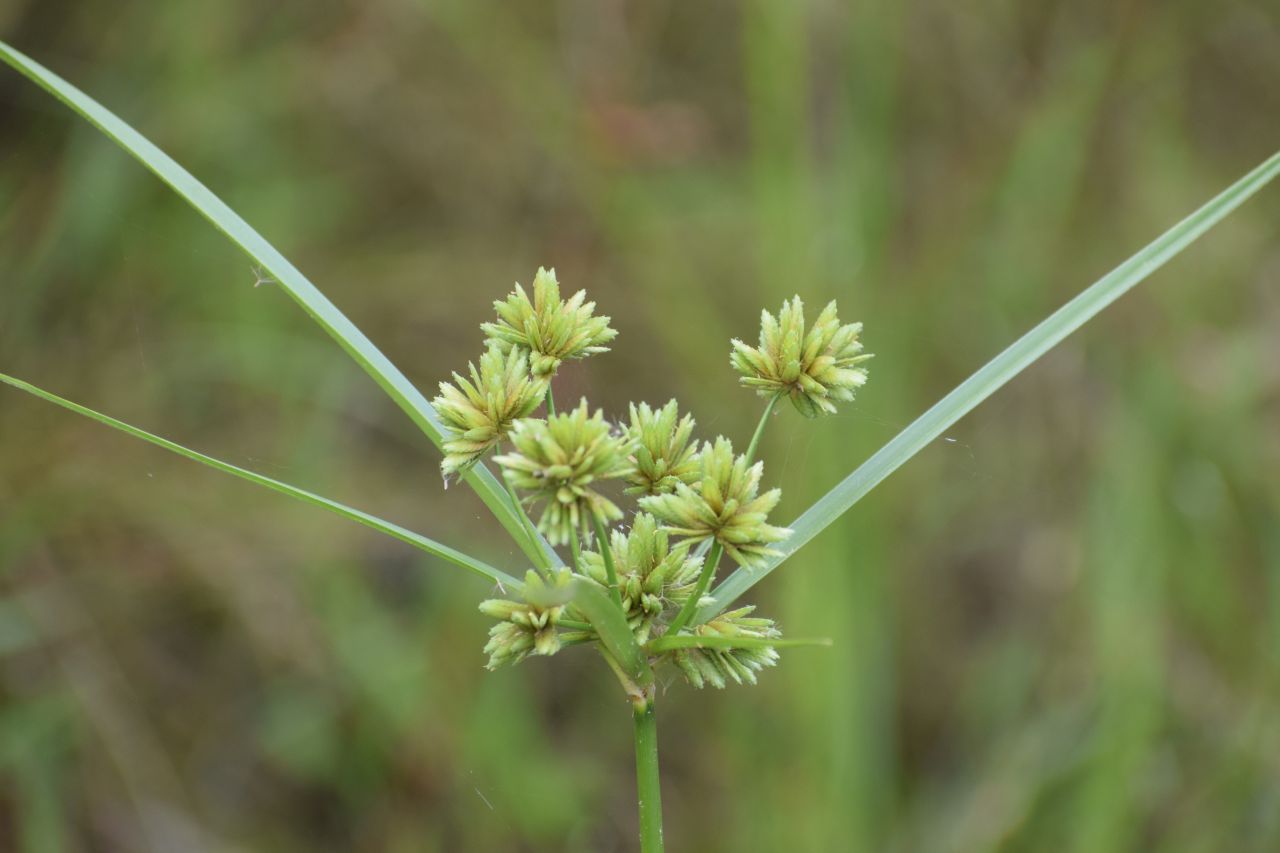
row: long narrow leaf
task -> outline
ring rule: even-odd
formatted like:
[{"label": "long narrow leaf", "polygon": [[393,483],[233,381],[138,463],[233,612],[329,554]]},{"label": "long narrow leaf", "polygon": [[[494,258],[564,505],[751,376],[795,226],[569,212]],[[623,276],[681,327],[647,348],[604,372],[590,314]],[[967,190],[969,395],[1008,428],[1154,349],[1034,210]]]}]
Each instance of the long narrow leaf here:
[{"label": "long narrow leaf", "polygon": [[619,608],[601,587],[589,581],[578,580],[573,583],[573,601],[586,617],[607,649],[628,676],[640,687],[646,687],[652,680],[652,671],[646,664],[643,653],[636,641],[630,627]]},{"label": "long narrow leaf", "polygon": [[504,586],[518,589],[523,585],[512,576],[466,554],[375,516],[277,480],[203,454],[53,394],[29,383],[0,373],[0,382],[190,459],[324,509],[405,542]]},{"label": "long narrow leaf", "polygon": [[924,413],[792,523],[793,534],[779,549],[781,554],[755,570],[739,568],[714,590],[712,602],[698,612],[698,621],[705,621],[728,606],[841,516],[895,470],[927,446],[972,409],[1107,306],[1170,260],[1280,173],[1280,154],[1278,152],[1037,325]]},{"label": "long narrow leaf", "polygon": [[[7,44],[0,42],[0,58],[71,108],[152,171],[260,264],[298,304],[364,369],[439,448],[445,438],[437,415],[428,401],[390,361],[342,312],[278,251],[251,226],[180,165],[118,117],[70,83]],[[558,566],[562,562],[541,536],[526,534],[501,485],[488,469],[479,464],[464,478],[530,558],[537,562],[539,549]]]}]

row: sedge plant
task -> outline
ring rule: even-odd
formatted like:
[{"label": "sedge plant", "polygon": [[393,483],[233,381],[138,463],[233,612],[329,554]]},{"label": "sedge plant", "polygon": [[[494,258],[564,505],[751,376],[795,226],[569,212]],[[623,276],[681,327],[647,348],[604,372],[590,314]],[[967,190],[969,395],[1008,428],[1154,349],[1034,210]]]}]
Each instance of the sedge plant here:
[{"label": "sedge plant", "polygon": [[42,87],[128,151],[227,235],[357,361],[441,452],[445,482],[459,480],[475,491],[520,549],[526,563],[514,575],[442,542],[285,482],[224,462],[0,373],[2,383],[213,468],[293,497],[402,541],[485,579],[499,594],[478,605],[494,621],[484,652],[491,670],[579,646],[593,647],[615,676],[633,722],[641,851],[663,850],[654,672],[668,666],[695,688],[754,682],[761,671],[778,663],[778,648],[812,641],[782,637],[776,623],[737,603],[741,596],[854,506],[870,490],[1034,361],[1205,233],[1280,173],[1278,152],[1031,329],[934,405],[792,522],[783,525],[770,518],[780,494],[768,486],[757,452],[769,416],[781,405],[813,419],[850,403],[867,378],[859,325],[840,322],[833,302],[807,326],[800,297],[787,300],[776,315],[763,311],[757,344],[729,342],[730,363],[741,384],[761,397],[760,425],[739,451],[730,437],[699,438],[694,421],[674,400],[660,407],[636,402],[615,422],[584,399],[556,409],[554,381],[562,362],[603,354],[617,334],[582,291],[564,300],[552,270],[538,270],[529,292],[518,285],[483,326],[484,345],[465,373],[454,373],[431,402],[295,266],[186,170],[98,102],[25,55],[0,42],[0,59]]}]

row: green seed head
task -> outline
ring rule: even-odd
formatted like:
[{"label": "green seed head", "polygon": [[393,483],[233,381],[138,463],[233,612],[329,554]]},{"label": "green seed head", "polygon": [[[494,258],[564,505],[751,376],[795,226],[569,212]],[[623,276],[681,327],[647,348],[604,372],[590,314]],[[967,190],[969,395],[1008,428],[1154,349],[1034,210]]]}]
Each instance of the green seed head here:
[{"label": "green seed head", "polygon": [[698,457],[700,468],[698,480],[693,486],[677,483],[674,493],[640,498],[640,506],[663,522],[664,531],[696,541],[714,538],[736,563],[748,567],[761,564],[767,557],[778,553],[768,546],[787,538],[792,531],[767,524],[767,517],[780,499],[781,491],[776,488],[758,495],[763,469],[762,461],[750,466],[744,456],[734,457],[731,441],[719,436],[713,445],[705,442]]},{"label": "green seed head", "polygon": [[556,626],[563,613],[568,587],[572,579],[571,573],[566,570],[555,573],[546,581],[533,571],[527,572],[522,601],[503,599],[492,599],[481,602],[478,609],[485,615],[500,620],[490,631],[490,638],[484,650],[490,657],[486,668],[493,670],[507,663],[518,663],[531,654],[551,655],[560,650],[561,642]]},{"label": "green seed head", "polygon": [[737,339],[732,340],[731,364],[741,375],[741,384],[755,389],[764,398],[784,393],[804,416],[812,418],[821,413],[834,414],[837,402],[853,401],[856,389],[866,382],[867,371],[858,365],[872,356],[862,353],[863,346],[859,338],[861,323],[841,325],[837,316],[835,300],[828,304],[806,334],[802,302],[797,296],[784,303],[777,319],[767,311],[762,311],[759,347],[751,347]]},{"label": "green seed head", "polygon": [[[764,647],[733,649],[680,649],[669,653],[671,659],[696,689],[710,685],[722,690],[730,679],[738,684],[757,682],[756,673],[766,667],[775,666],[779,656],[773,645]],[[721,637],[778,638],[782,635],[772,620],[750,616],[755,607],[748,606],[725,613],[694,629],[695,635]]]},{"label": "green seed head", "polygon": [[[688,542],[671,548],[668,534],[659,528],[653,515],[638,513],[629,532],[613,531],[610,538],[611,552],[615,563],[623,608],[639,642],[646,642],[654,624],[667,609],[681,607],[693,592],[703,558],[690,555]],[[596,551],[589,550],[582,553],[583,572],[602,585],[608,584],[607,573],[602,555]]]},{"label": "green seed head", "polygon": [[614,435],[601,411],[589,417],[587,403],[584,398],[576,409],[542,420],[526,419],[517,421],[510,433],[513,452],[495,457],[511,484],[517,489],[528,494],[530,501],[546,501],[547,505],[539,522],[539,528],[553,545],[569,542],[573,529],[584,531],[591,526],[592,512],[598,512],[606,522],[620,519],[623,515],[615,504],[593,489],[598,481],[620,477],[626,472],[628,443],[623,437]]},{"label": "green seed head", "polygon": [[515,350],[529,354],[529,366],[534,376],[551,378],[563,360],[584,358],[589,355],[608,351],[604,345],[616,337],[616,331],[609,327],[609,316],[593,316],[595,302],[585,302],[585,291],[579,291],[566,301],[562,300],[554,270],[539,269],[534,280],[532,301],[518,283],[506,300],[494,302],[499,320],[481,326],[490,345],[497,346],[505,352]]},{"label": "green seed head", "polygon": [[527,359],[523,353],[514,350],[504,353],[494,346],[481,357],[478,371],[474,364],[469,365],[470,381],[454,372],[454,383],[440,382],[440,394],[432,402],[448,435],[443,447],[446,454],[441,466],[446,479],[455,474],[464,473],[506,436],[515,421],[528,415],[538,406],[546,392],[547,380],[530,376]]},{"label": "green seed head", "polygon": [[689,444],[695,421],[689,415],[679,418],[677,401],[673,399],[660,409],[655,410],[645,403],[630,405],[630,424],[627,433],[632,442],[630,465],[625,477],[628,484],[626,494],[658,495],[673,492],[677,483],[691,484],[696,481],[699,471],[696,447]]}]

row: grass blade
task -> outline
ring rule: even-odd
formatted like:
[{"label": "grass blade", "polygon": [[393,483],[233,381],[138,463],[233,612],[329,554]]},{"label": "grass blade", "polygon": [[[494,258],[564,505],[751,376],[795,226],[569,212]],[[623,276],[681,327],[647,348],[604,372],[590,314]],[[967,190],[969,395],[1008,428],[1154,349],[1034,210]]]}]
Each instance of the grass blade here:
[{"label": "grass blade", "polygon": [[700,610],[696,621],[705,621],[728,606],[841,516],[895,470],[927,446],[972,409],[1107,306],[1170,260],[1280,173],[1280,151],[1064,305],[990,361],[903,430],[792,523],[793,536],[779,547],[780,555],[755,570],[739,568],[723,581],[712,594],[713,602]]},{"label": "grass blade", "polygon": [[[0,40],[0,58],[86,119],[160,178],[247,253],[381,386],[438,448],[444,440],[439,418],[428,401],[371,341],[269,242],[184,168],[122,120],[79,89],[25,55]],[[480,464],[462,478],[472,487],[526,554],[537,563],[539,548],[556,566],[563,563],[540,535],[529,536],[507,500],[504,489],[491,472]]]},{"label": "grass blade", "polygon": [[690,635],[668,636],[664,635],[648,643],[646,649],[651,653],[659,653],[676,649],[700,648],[719,649],[749,649],[773,647],[794,647],[807,646],[830,647],[833,641],[828,638],[776,638]]},{"label": "grass blade", "polygon": [[576,580],[573,585],[573,600],[578,609],[585,615],[604,645],[627,676],[640,687],[646,687],[652,680],[652,674],[628,624],[621,611],[601,586],[589,581]]},{"label": "grass blade", "polygon": [[466,554],[375,516],[277,480],[203,454],[53,394],[29,383],[0,373],[0,382],[190,459],[340,515],[449,561],[497,583],[517,589],[522,586],[521,582],[504,572]]}]

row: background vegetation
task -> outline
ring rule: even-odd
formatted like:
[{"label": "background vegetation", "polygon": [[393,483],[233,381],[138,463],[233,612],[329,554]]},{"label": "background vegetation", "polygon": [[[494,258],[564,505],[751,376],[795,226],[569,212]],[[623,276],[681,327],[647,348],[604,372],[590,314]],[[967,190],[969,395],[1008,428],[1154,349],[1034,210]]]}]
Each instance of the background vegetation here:
[{"label": "background vegetation", "polygon": [[[727,367],[728,337],[754,334],[759,309],[796,292],[865,322],[873,378],[850,413],[811,424],[784,410],[765,437],[766,477],[785,488],[779,518],[790,518],[1004,344],[1277,148],[1280,118],[1280,10],[1263,2],[1161,3],[723,2],[167,2],[0,0],[0,35],[102,100],[194,172],[282,249],[425,390],[477,353],[491,301],[547,263],[569,288],[587,286],[621,333],[613,354],[564,370],[561,399],[584,393],[616,415],[630,398],[687,401],[701,427],[745,442],[760,408]],[[667,834],[675,850],[1274,850],[1280,842],[1280,197],[1270,190],[983,406],[750,595],[794,633],[834,637],[833,650],[790,650],[757,689],[696,694],[673,677],[660,705]],[[23,850],[628,850],[635,835],[628,714],[607,671],[584,653],[485,674],[480,582],[403,547],[9,391],[0,393],[0,848]],[[195,447],[395,519],[517,572],[525,567],[471,493],[442,489],[436,452],[329,340],[175,195],[63,107],[8,70],[0,74],[0,369]]]}]

